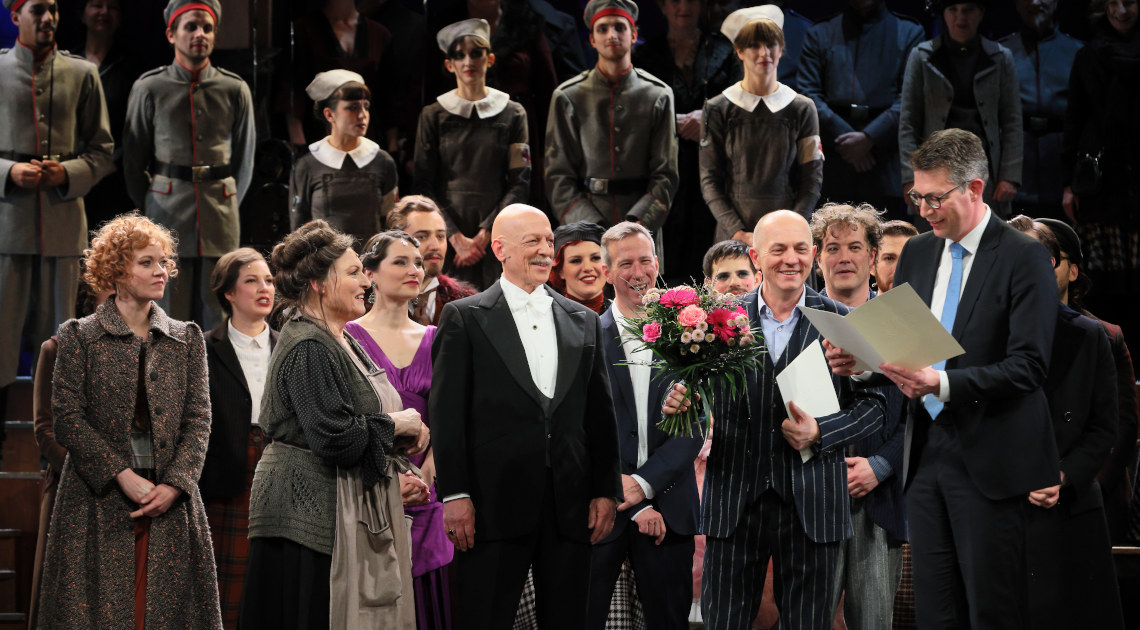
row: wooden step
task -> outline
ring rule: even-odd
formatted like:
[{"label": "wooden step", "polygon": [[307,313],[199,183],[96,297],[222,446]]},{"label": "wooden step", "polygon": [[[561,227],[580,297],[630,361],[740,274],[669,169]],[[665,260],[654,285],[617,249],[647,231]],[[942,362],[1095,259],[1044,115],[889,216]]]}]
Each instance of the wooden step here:
[{"label": "wooden step", "polygon": [[8,387],[6,404],[4,409],[0,410],[4,414],[2,420],[17,420],[30,421],[34,418],[32,414],[33,402],[33,381],[31,377],[21,376]]},{"label": "wooden step", "polygon": [[40,452],[34,435],[34,424],[31,420],[23,421],[10,421],[3,422],[7,438],[0,447],[0,472],[37,472],[42,469]]}]

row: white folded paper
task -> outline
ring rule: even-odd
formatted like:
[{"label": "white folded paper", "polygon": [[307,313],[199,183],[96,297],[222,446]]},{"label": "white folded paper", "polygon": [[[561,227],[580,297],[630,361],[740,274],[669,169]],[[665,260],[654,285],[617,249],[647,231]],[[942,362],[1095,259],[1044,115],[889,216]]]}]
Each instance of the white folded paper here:
[{"label": "white folded paper", "polygon": [[965,353],[964,349],[943,326],[909,284],[903,284],[868,301],[845,316],[822,310],[800,307],[801,312],[833,346],[840,347],[855,358],[854,371],[881,371],[878,366],[883,362],[911,369],[920,369]]},{"label": "white folded paper", "polygon": [[[789,363],[787,367],[775,377],[789,418],[794,418],[787,403],[793,402],[804,412],[815,418],[835,413],[841,410],[828,366],[824,356],[821,343],[817,341],[813,343]],[[800,450],[801,461],[806,462],[814,455],[809,447]]]}]

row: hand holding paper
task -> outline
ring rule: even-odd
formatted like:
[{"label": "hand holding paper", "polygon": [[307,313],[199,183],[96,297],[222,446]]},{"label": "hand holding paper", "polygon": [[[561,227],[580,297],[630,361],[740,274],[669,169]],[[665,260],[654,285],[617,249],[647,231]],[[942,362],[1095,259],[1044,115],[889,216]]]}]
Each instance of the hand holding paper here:
[{"label": "hand holding paper", "polygon": [[870,370],[882,373],[879,364],[886,363],[912,370],[918,370],[964,353],[964,349],[932,314],[929,308],[908,284],[903,284],[873,299],[851,312],[845,317],[826,311],[801,307],[801,311],[830,343],[855,359],[855,365],[839,367],[854,372]]},{"label": "hand holding paper", "polygon": [[[816,418],[840,411],[840,406],[821,346],[817,341],[800,353],[776,378],[788,415],[781,428],[787,441],[800,452],[802,462],[808,461],[813,455],[810,446],[819,436],[819,427]],[[804,443],[798,442],[802,434],[810,434],[811,439]]]}]

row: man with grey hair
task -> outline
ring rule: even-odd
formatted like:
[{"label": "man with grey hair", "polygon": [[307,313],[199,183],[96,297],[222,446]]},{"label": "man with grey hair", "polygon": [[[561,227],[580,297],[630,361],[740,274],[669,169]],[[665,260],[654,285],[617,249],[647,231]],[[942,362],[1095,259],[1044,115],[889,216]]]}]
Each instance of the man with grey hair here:
[{"label": "man with grey hair", "polygon": [[654,359],[652,352],[642,347],[641,339],[627,331],[628,320],[646,317],[641,300],[645,290],[656,285],[658,266],[654,242],[648,229],[638,223],[622,222],[608,229],[601,238],[603,259],[607,268],[607,281],[614,287],[615,301],[600,317],[603,344],[617,419],[623,499],[612,532],[593,548],[589,606],[589,628],[604,629],[618,572],[627,556],[632,563],[647,628],[686,630],[693,593],[691,569],[697,531],[699,501],[693,463],[703,443],[699,435],[685,438],[671,438],[656,426],[661,419],[660,404],[676,376],[647,364]]},{"label": "man with grey hair", "polygon": [[[1056,289],[1048,254],[1038,241],[1008,226],[982,201],[988,162],[980,139],[968,131],[950,129],[934,132],[912,156],[915,183],[908,195],[934,230],[910,239],[904,247],[895,276],[896,285],[909,282],[966,352],[921,370],[883,363],[878,367],[909,398],[903,467],[913,564],[917,622],[920,628],[1026,628],[1025,507],[1027,493],[1059,483],[1058,457],[1043,387],[1048,367],[1055,325]],[[839,348],[828,348],[828,358],[835,374],[851,375],[852,358]]]},{"label": "man with grey hair", "polygon": [[[902,396],[896,387],[884,385],[879,389],[889,401],[883,430],[872,434],[848,447],[846,454],[847,488],[851,503],[851,518],[854,535],[840,543],[837,578],[832,587],[831,618],[835,615],[841,597],[846,590],[843,613],[847,627],[853,630],[888,628],[892,626],[894,596],[901,578],[902,544],[906,539],[906,520],[901,478],[904,433],[900,422]],[[879,247],[881,227],[878,210],[867,204],[853,205],[829,203],[817,210],[811,220],[812,236],[818,250],[818,262],[826,284],[822,294],[854,309],[877,295],[870,287],[870,272]]]}]

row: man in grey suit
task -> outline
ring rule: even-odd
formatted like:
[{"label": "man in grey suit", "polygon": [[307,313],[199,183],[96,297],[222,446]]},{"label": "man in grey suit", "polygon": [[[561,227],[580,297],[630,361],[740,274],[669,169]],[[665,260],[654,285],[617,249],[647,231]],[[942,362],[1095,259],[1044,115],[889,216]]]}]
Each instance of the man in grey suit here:
[{"label": "man in grey suit", "polygon": [[0,405],[5,387],[15,380],[22,335],[26,318],[33,337],[27,346],[38,351],[41,342],[54,333],[58,325],[74,316],[76,292],[80,276],[79,256],[88,243],[83,198],[99,180],[114,170],[112,159],[113,142],[98,69],[88,61],[57,49],[55,41],[58,13],[55,0],[4,0],[5,14],[18,26],[18,39],[13,48],[0,51],[0,224],[0,375]]},{"label": "man in grey suit", "polygon": [[[886,402],[876,390],[855,388],[848,378],[831,378],[842,408],[838,413],[813,418],[791,403],[792,417],[788,417],[775,378],[790,362],[823,337],[798,309],[812,308],[846,315],[849,309],[805,286],[815,252],[808,223],[801,215],[785,209],[767,214],[756,224],[751,255],[764,280],[760,287],[742,298],[753,331],[761,331],[766,353],[762,370],[749,372],[747,396],[731,398],[723,391],[713,409],[715,431],[707,468],[702,508],[702,529],[707,536],[701,601],[706,627],[712,630],[747,630],[759,611],[769,557],[773,558],[777,605],[782,629],[830,630],[830,589],[835,580],[840,541],[852,535],[844,449],[882,428]],[[676,413],[685,387],[676,384],[665,405],[664,413]],[[810,447],[811,458],[804,462],[799,451]]]},{"label": "man in grey suit", "polygon": [[174,62],[142,74],[131,90],[124,132],[124,174],[128,191],[142,213],[177,233],[181,275],[173,281],[162,304],[174,319],[193,319],[209,330],[222,321],[222,313],[208,286],[217,258],[239,246],[240,224],[238,207],[251,182],[255,141],[253,104],[250,89],[238,75],[210,64],[210,58],[222,10],[219,0],[170,0],[164,12],[167,38],[174,50]]}]

